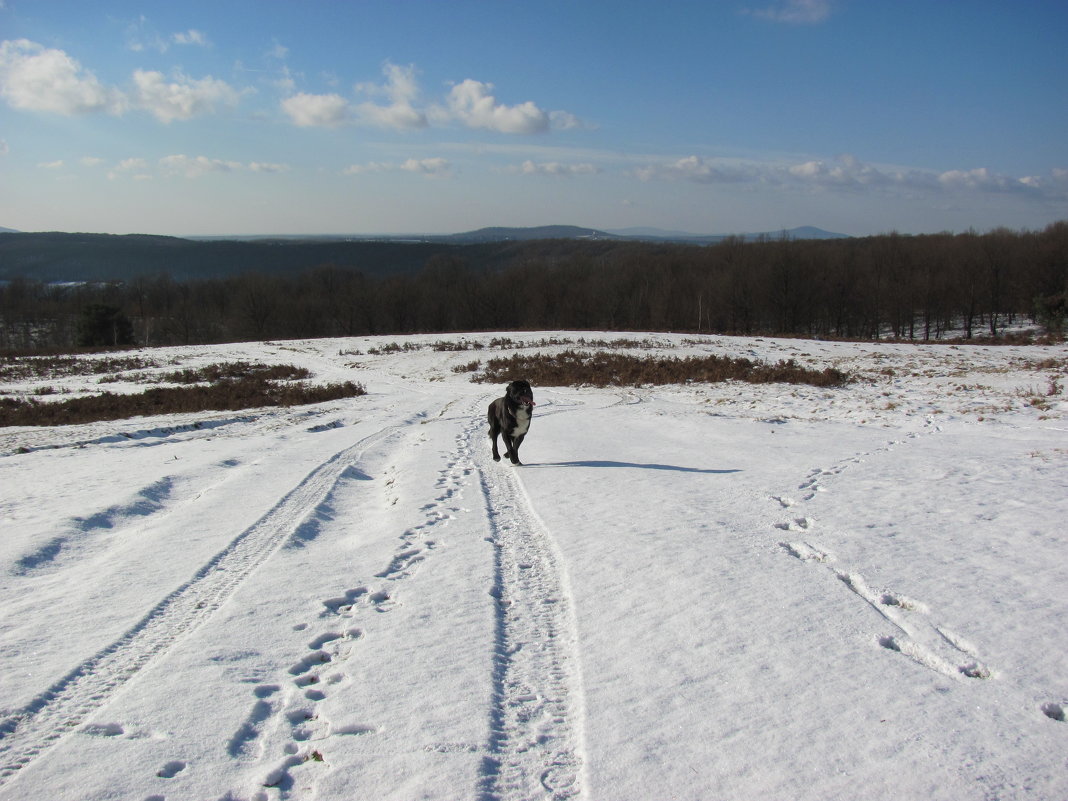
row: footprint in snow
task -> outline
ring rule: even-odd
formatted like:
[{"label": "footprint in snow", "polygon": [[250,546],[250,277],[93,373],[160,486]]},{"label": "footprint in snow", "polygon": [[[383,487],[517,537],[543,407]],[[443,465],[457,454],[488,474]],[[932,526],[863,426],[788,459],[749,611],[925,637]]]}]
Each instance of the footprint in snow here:
[{"label": "footprint in snow", "polygon": [[161,778],[171,779],[187,767],[187,763],[180,760],[168,761],[157,773],[157,776]]},{"label": "footprint in snow", "polygon": [[[930,615],[930,610],[924,603],[904,596],[888,592],[884,592],[881,596],[879,600],[882,605],[896,607],[906,611],[915,611],[925,615]],[[951,641],[951,644],[956,644]]]},{"label": "footprint in snow", "polygon": [[1040,708],[1044,715],[1049,719],[1060,722],[1066,722],[1064,706],[1060,703],[1054,702],[1049,702],[1042,705]]},{"label": "footprint in snow", "polygon": [[804,531],[814,527],[815,521],[811,518],[805,517],[803,518],[796,518],[794,521],[783,523],[774,524],[777,529],[788,531]]},{"label": "footprint in snow", "polygon": [[834,557],[830,554],[808,543],[798,542],[793,543],[787,542],[782,542],[778,544],[783,548],[791,555],[803,561],[824,563],[834,561]]},{"label": "footprint in snow", "polygon": [[297,676],[301,676],[307,673],[319,665],[330,663],[333,657],[325,651],[319,650],[303,658],[292,666],[289,671],[291,675]]},{"label": "footprint in snow", "polygon": [[82,733],[90,736],[103,737],[115,737],[125,735],[125,729],[121,724],[113,722],[105,724],[91,724],[82,728]]},{"label": "footprint in snow", "polygon": [[326,610],[321,615],[333,614],[336,615],[342,615],[350,613],[354,604],[362,597],[368,594],[369,591],[367,587],[358,587],[358,588],[347,590],[344,595],[340,597],[323,600],[322,603]]}]

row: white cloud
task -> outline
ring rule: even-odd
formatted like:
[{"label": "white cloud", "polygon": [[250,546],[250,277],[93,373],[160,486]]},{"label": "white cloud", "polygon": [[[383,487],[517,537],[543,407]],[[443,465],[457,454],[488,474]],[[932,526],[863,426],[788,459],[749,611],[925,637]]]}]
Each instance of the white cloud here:
[{"label": "white cloud", "polygon": [[550,116],[531,101],[512,106],[500,104],[492,94],[493,84],[468,79],[452,87],[446,100],[448,115],[471,128],[486,129],[502,133],[519,134],[533,134],[547,132],[550,126]]},{"label": "white cloud", "polygon": [[531,160],[526,160],[517,168],[510,170],[525,175],[538,175],[560,177],[567,177],[577,175],[587,175],[599,173],[601,169],[590,163],[568,164],[553,161],[537,163]]},{"label": "white cloud", "polygon": [[357,105],[356,110],[362,122],[380,127],[403,130],[425,128],[428,123],[425,114],[416,110],[410,106],[399,104],[388,106],[379,106],[369,103]]},{"label": "white cloud", "polygon": [[184,33],[180,32],[173,35],[172,39],[176,44],[183,45],[207,46],[208,42],[205,35],[200,31],[194,29],[190,29]]},{"label": "white cloud", "polygon": [[[203,156],[190,156],[183,154],[165,156],[158,161],[159,173],[167,177],[197,178],[210,173],[230,173],[247,171],[256,173],[273,174],[285,172],[291,169],[287,164],[254,161],[246,163],[236,161],[210,158]],[[108,172],[109,179],[114,180],[127,176],[135,180],[147,180],[152,178],[152,167],[145,158],[134,157],[122,160]]]},{"label": "white cloud", "polygon": [[445,159],[440,157],[417,160],[415,159],[409,159],[399,166],[401,170],[418,173],[430,177],[448,177],[451,173],[451,164]]},{"label": "white cloud", "polygon": [[257,162],[249,162],[248,169],[253,172],[272,173],[278,173],[290,171],[290,166],[286,164]]},{"label": "white cloud", "polygon": [[363,174],[402,171],[420,174],[426,177],[452,177],[452,164],[446,159],[439,157],[418,159],[411,158],[402,163],[377,162],[349,165],[342,171],[342,175],[359,175]]},{"label": "white cloud", "polygon": [[273,47],[266,53],[266,56],[272,58],[279,60],[283,60],[287,58],[289,49],[276,41],[276,40]]},{"label": "white cloud", "polygon": [[712,163],[694,154],[667,164],[653,165],[636,169],[634,174],[643,181],[658,179],[667,180],[687,180],[699,183],[735,183],[755,180],[759,180],[759,170],[743,165],[732,163]]},{"label": "white cloud", "polygon": [[663,164],[655,164],[635,169],[633,175],[642,180],[683,180],[706,184],[723,183],[746,183],[791,186],[816,190],[862,191],[951,192],[1013,193],[1040,199],[1063,199],[1068,197],[1068,171],[1055,169],[1047,176],[1027,176],[1019,178],[993,172],[987,168],[938,172],[910,169],[875,167],[847,154],[832,161],[812,160],[795,164],[712,161],[694,155]]},{"label": "white cloud", "polygon": [[170,43],[157,33],[145,15],[141,15],[138,19],[128,24],[126,30],[127,49],[137,53],[153,50],[163,54],[169,49]]},{"label": "white cloud", "polygon": [[415,129],[428,127],[426,114],[416,109],[414,103],[418,98],[419,92],[415,77],[415,65],[404,67],[388,63],[382,68],[386,79],[385,85],[367,84],[360,84],[356,86],[357,91],[375,95],[385,95],[390,102],[386,105],[380,105],[370,102],[359,104],[356,108],[357,114],[363,122],[381,127],[400,129]]},{"label": "white cloud", "polygon": [[276,88],[287,94],[291,94],[295,89],[296,85],[296,81],[291,71],[287,65],[282,65],[281,70],[281,77],[278,78],[271,82]]},{"label": "white cloud", "polygon": [[389,171],[395,167],[387,163],[375,162],[370,162],[366,164],[355,164],[345,167],[342,171],[342,175],[356,175]]},{"label": "white cloud", "polygon": [[9,145],[6,140],[0,139],[0,156],[6,156],[10,151]]},{"label": "white cloud", "polygon": [[762,9],[746,9],[746,13],[774,22],[793,24],[814,24],[822,21],[828,17],[831,11],[831,3],[827,0],[784,0]]},{"label": "white cloud", "polygon": [[[355,93],[375,98],[360,102],[350,101],[339,93],[313,94],[303,92],[289,95],[281,103],[282,109],[296,125],[303,127],[333,127],[353,123],[397,130],[426,129],[430,124],[447,125],[457,121],[471,128],[491,130],[499,133],[528,134],[587,127],[576,115],[561,111],[545,112],[531,101],[511,106],[499,103],[492,94],[493,85],[469,79],[452,86],[443,103],[421,104],[415,64],[404,66],[386,62],[382,69],[384,79],[381,83],[369,82],[357,83],[354,87]],[[277,84],[283,91],[292,92],[296,83],[286,69],[284,81]]]},{"label": "white cloud", "polygon": [[45,48],[41,45],[27,40],[0,42],[0,94],[13,108],[58,113],[67,115],[102,112],[120,115],[132,107],[147,110],[163,123],[186,119],[236,105],[241,94],[224,81],[209,76],[199,80],[177,73],[173,80],[168,80],[160,72],[137,70],[133,73],[133,88],[130,94],[104,85],[89,71],[63,51]]},{"label": "white cloud", "polygon": [[37,166],[41,168],[48,169],[61,169],[64,165],[64,160],[58,160],[51,162],[43,163],[39,163]]},{"label": "white cloud", "polygon": [[220,107],[234,107],[239,99],[239,93],[224,81],[208,77],[196,81],[180,73],[169,83],[161,72],[136,70],[133,77],[136,87],[136,100],[138,106],[150,112],[163,123],[169,123],[175,120],[185,120],[200,115],[214,112]]},{"label": "white cloud", "polygon": [[312,127],[317,126],[334,127],[348,121],[350,113],[348,101],[336,94],[317,95],[299,93],[283,100],[281,104],[283,110],[298,127]]},{"label": "white cloud", "polygon": [[127,106],[127,100],[121,92],[102,85],[93,73],[85,69],[64,51],[48,48],[25,39],[0,42],[0,94],[13,108],[37,111],[45,111],[69,115],[97,112],[121,114]]},{"label": "white cloud", "polygon": [[86,167],[94,167],[99,166],[104,163],[104,159],[97,157],[91,157],[87,156],[80,159],[80,163]]},{"label": "white cloud", "polygon": [[113,168],[108,172],[107,176],[109,180],[116,180],[130,173],[136,173],[133,177],[140,180],[150,177],[143,172],[149,169],[148,163],[145,159],[137,157],[133,157],[122,160]]},{"label": "white cloud", "polygon": [[159,162],[165,174],[190,178],[196,178],[208,173],[219,172],[230,172],[242,169],[243,165],[237,162],[209,158],[202,156],[191,157],[182,154],[163,157]]},{"label": "white cloud", "polygon": [[117,169],[122,171],[143,170],[148,168],[148,163],[144,158],[128,158],[120,161],[116,168]]},{"label": "white cloud", "polygon": [[551,126],[554,130],[594,129],[598,126],[589,124],[584,122],[576,116],[566,111],[550,111],[549,115]]}]

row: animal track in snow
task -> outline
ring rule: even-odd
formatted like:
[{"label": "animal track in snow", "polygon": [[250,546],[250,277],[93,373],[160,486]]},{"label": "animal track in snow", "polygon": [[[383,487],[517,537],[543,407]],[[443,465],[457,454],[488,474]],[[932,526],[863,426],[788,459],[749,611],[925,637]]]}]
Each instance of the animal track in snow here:
[{"label": "animal track in snow", "polygon": [[[985,679],[990,677],[991,671],[975,658],[975,648],[944,628],[925,620],[930,613],[925,604],[890,593],[876,595],[858,574],[834,571],[842,582],[903,633],[904,637],[882,636],[877,638],[877,642],[886,649],[904,654],[925,667],[947,676]],[[902,612],[914,612],[920,615],[920,620],[906,618]]]},{"label": "animal track in snow", "polygon": [[84,726],[81,731],[85,734],[90,736],[105,737],[118,737],[125,734],[125,729],[120,723],[108,723],[106,724],[92,724]]},{"label": "animal track in snow", "polygon": [[803,561],[813,561],[822,563],[827,562],[834,561],[834,556],[809,543],[801,542],[780,542],[780,546],[793,556]]},{"label": "animal track in snow", "polygon": [[[257,699],[245,723],[231,741],[231,756],[247,757],[256,743],[256,761],[278,760],[267,767],[251,797],[265,800],[269,797],[263,788],[277,790],[283,798],[292,796],[298,790],[308,792],[309,798],[327,763],[324,741],[334,734],[365,734],[377,731],[375,727],[359,724],[334,727],[320,710],[332,689],[349,680],[343,664],[354,655],[353,645],[365,635],[359,627],[343,630],[324,630],[306,643],[309,652],[288,669],[290,677],[287,685],[264,685],[256,690]],[[348,591],[343,597],[327,599],[322,602],[329,613],[341,616],[352,614],[352,604],[376,596],[363,587]],[[293,627],[302,631],[308,629],[307,625]]]},{"label": "animal track in snow", "polygon": [[[292,631],[315,633],[305,641],[308,650],[290,665],[283,691],[268,698],[257,698],[244,724],[232,740],[232,751],[245,755],[255,751],[265,770],[250,798],[258,799],[312,796],[315,785],[329,766],[328,756],[335,736],[371,736],[380,729],[363,721],[349,721],[337,726],[324,715],[325,703],[334,689],[351,681],[344,664],[357,653],[357,642],[365,637],[363,629],[344,624],[370,614],[388,612],[396,607],[395,583],[410,578],[429,561],[440,542],[428,532],[447,525],[461,509],[457,503],[473,470],[468,437],[462,434],[435,481],[436,499],[422,508],[425,521],[405,531],[398,539],[398,546],[388,565],[374,576],[389,582],[385,586],[359,585],[321,601],[320,622],[332,621],[316,633],[306,621],[292,626]],[[395,505],[401,498],[396,485],[396,466],[387,471],[385,484],[387,506]]]},{"label": "animal track in snow", "polygon": [[815,522],[812,518],[806,517],[802,517],[789,522],[774,524],[777,529],[788,531],[804,531],[808,530],[814,526]]},{"label": "animal track in snow", "polygon": [[169,779],[173,778],[187,767],[187,763],[180,760],[174,760],[166,763],[157,773],[157,777]]},{"label": "animal track in snow", "polygon": [[[943,675],[958,678],[985,679],[991,677],[991,670],[978,659],[977,649],[963,638],[931,620],[931,609],[924,603],[899,593],[888,591],[874,592],[863,577],[857,573],[833,567],[828,563],[835,561],[834,557],[814,542],[784,542],[778,543],[787,553],[803,562],[826,565],[840,581],[894,627],[899,633],[874,637],[877,644],[888,651],[904,655],[921,665]],[[829,468],[813,469],[798,488],[810,491],[803,501],[811,501],[818,492],[824,491],[821,480],[839,475],[851,465],[863,463],[866,457],[889,450],[904,441],[894,440],[870,453],[852,456]],[[797,532],[812,530],[815,522],[809,517],[798,517],[792,521],[773,525],[780,530]],[[795,506],[793,499],[782,496],[771,496],[783,509]],[[919,435],[909,434],[909,440]]]},{"label": "animal track in snow", "polygon": [[1045,716],[1052,720],[1060,722],[1066,722],[1064,704],[1053,702],[1048,702],[1041,705],[1040,709]]}]

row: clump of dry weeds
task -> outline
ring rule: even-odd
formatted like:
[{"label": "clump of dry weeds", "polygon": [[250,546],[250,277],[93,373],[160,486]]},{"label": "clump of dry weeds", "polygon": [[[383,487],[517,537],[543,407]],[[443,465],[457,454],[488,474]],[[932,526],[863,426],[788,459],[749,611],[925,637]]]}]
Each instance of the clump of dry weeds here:
[{"label": "clump of dry weeds", "polygon": [[541,386],[634,386],[691,383],[714,383],[733,380],[755,383],[780,383],[809,384],[820,387],[842,386],[850,380],[849,375],[834,368],[819,370],[803,367],[791,359],[773,364],[744,358],[732,358],[724,356],[678,357],[640,357],[626,354],[569,350],[556,355],[528,355],[514,354],[510,357],[489,360],[483,373],[471,379],[479,382],[502,383],[521,378]]}]

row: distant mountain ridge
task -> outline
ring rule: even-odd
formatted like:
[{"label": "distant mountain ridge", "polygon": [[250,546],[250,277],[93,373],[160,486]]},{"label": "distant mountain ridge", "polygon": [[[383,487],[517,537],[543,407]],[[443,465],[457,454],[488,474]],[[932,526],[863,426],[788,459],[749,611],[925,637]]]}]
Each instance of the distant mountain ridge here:
[{"label": "distant mountain ridge", "polygon": [[521,241],[544,239],[623,239],[630,240],[711,244],[736,236],[748,242],[763,238],[774,239],[782,237],[793,240],[852,238],[847,234],[832,232],[812,226],[802,226],[783,230],[753,233],[705,235],[647,227],[637,227],[603,230],[566,225],[534,227],[490,227],[468,232],[439,237],[429,237],[434,241],[474,242]]},{"label": "distant mountain ridge", "polygon": [[[530,227],[489,227],[453,234],[375,234],[241,235],[166,237],[161,238],[197,241],[246,241],[261,240],[325,242],[330,241],[379,241],[477,243],[550,239],[579,239],[602,240],[621,239],[647,241],[669,241],[699,243],[715,243],[734,235],[748,242],[761,238],[816,239],[851,238],[851,235],[827,231],[813,226],[803,226],[775,231],[720,234],[701,234],[650,227],[632,227],[621,229],[598,229],[569,225],[549,225]],[[23,233],[15,229],[0,227],[0,233]],[[149,234],[134,234],[128,236],[147,237],[156,236]],[[84,236],[115,236],[100,234],[77,234]]]},{"label": "distant mountain ridge", "polygon": [[[530,253],[551,254],[557,259],[578,248],[601,254],[631,243],[713,245],[727,236],[703,236],[653,229],[627,229],[626,233],[563,225],[520,228],[492,227],[451,235],[213,237],[189,238],[145,234],[35,233],[0,231],[0,281],[21,277],[51,282],[127,280],[138,275],[168,274],[175,280],[218,277],[248,272],[287,273],[327,266],[358,270],[371,277],[417,273],[434,258],[461,259],[476,270],[497,270]],[[845,236],[807,227],[777,233],[740,235],[746,242],[762,236],[772,239],[827,239]]]}]

